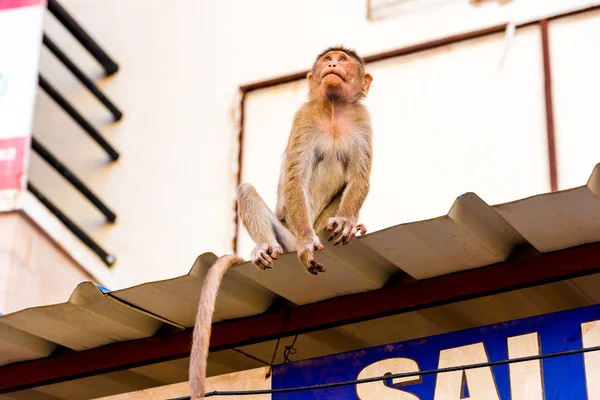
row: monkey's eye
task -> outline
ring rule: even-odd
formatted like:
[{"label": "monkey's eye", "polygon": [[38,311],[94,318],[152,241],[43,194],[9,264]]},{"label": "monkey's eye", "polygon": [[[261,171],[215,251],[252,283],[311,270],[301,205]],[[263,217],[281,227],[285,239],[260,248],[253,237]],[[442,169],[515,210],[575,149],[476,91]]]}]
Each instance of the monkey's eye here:
[{"label": "monkey's eye", "polygon": [[327,56],[327,58],[326,56],[324,60],[327,61],[331,61],[331,57]]},{"label": "monkey's eye", "polygon": [[341,56],[340,59],[340,61],[346,61],[347,60],[345,56]]}]

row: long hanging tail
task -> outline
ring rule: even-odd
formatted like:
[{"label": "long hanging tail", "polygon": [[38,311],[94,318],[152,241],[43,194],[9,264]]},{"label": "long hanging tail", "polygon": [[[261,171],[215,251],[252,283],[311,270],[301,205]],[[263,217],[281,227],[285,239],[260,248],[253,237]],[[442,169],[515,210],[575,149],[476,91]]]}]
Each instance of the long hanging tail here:
[{"label": "long hanging tail", "polygon": [[223,278],[228,269],[234,265],[244,262],[240,257],[233,255],[226,255],[219,258],[213,263],[205,277],[200,296],[193,335],[193,339],[190,357],[189,375],[189,379],[191,391],[191,399],[195,400],[204,398],[205,392],[205,384],[207,361],[210,339],[212,325],[212,321],[217,295]]}]

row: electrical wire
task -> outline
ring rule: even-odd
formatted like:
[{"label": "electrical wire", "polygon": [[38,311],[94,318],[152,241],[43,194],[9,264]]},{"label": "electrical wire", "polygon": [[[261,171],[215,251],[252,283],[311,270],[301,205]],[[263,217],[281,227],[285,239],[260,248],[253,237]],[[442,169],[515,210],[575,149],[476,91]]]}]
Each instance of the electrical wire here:
[{"label": "electrical wire", "polygon": [[[511,359],[452,367],[406,373],[390,374],[386,374],[382,376],[330,383],[288,388],[252,390],[244,391],[214,391],[205,394],[205,397],[220,396],[239,396],[296,392],[340,387],[358,384],[367,383],[391,379],[414,377],[433,374],[451,372],[510,364],[529,361],[533,361],[591,352],[600,350],[600,346],[577,349],[539,355],[529,356]],[[190,396],[174,398],[167,400],[191,400]]]}]

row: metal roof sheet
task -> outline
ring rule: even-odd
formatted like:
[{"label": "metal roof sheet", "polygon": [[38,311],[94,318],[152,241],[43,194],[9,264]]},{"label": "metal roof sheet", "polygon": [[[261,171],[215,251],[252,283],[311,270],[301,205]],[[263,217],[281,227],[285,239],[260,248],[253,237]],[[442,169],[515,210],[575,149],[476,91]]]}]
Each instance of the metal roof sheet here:
[{"label": "metal roof sheet", "polygon": [[[509,259],[516,249],[542,253],[600,241],[600,165],[598,163],[586,185],[558,192],[544,194],[490,207],[474,193],[467,193],[457,198],[446,216],[427,220],[398,225],[360,237],[347,246],[328,246],[318,255],[328,271],[316,277],[306,273],[293,253],[282,255],[276,268],[263,272],[248,262],[233,268],[226,276],[218,296],[214,320],[219,321],[264,313],[280,296],[295,304],[306,304],[338,296],[381,288],[397,273],[402,271],[417,280],[488,265]],[[80,283],[66,303],[31,308],[0,316],[0,365],[50,356],[58,345],[77,350],[88,349],[115,342],[153,336],[164,324],[180,329],[193,326],[202,280],[208,268],[217,257],[211,252],[198,257],[187,275],[161,281],[151,282],[112,292],[89,282]],[[357,336],[346,340],[361,341]]]},{"label": "metal roof sheet", "polygon": [[[162,281],[145,283],[137,286],[116,291],[110,293],[111,297],[116,298],[154,315],[158,315],[178,326],[185,327],[193,326],[203,278],[208,269],[218,257],[211,253],[206,253],[199,256],[194,263],[188,275]],[[225,275],[219,292],[218,301],[215,308],[214,321],[218,321],[260,314],[268,309],[277,296],[265,288],[236,273],[233,269]]]}]

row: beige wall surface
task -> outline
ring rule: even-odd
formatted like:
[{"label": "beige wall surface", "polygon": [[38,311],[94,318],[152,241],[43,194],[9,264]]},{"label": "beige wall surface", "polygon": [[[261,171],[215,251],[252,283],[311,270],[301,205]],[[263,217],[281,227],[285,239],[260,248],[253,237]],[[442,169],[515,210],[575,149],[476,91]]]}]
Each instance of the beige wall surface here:
[{"label": "beige wall surface", "polygon": [[[506,3],[489,2],[477,7],[466,1],[419,10],[376,22],[366,19],[366,0],[346,0],[289,2],[228,0],[208,2],[189,0],[62,0],[63,4],[120,64],[121,69],[115,77],[99,79],[100,87],[125,111],[124,120],[111,125],[108,113],[45,48],[41,55],[41,72],[121,151],[122,159],[111,165],[99,147],[43,92],[38,93],[33,134],[96,191],[119,214],[115,226],[107,225],[93,207],[34,154],[31,161],[30,180],[119,260],[111,270],[115,283],[111,289],[187,273],[197,255],[207,250],[220,254],[230,252],[234,231],[233,198],[237,173],[238,89],[240,85],[308,68],[315,54],[328,45],[342,43],[366,55],[509,21],[518,22],[594,4],[599,1],[523,0]],[[449,134],[460,135],[463,123],[473,133],[486,127],[508,132],[504,143],[485,142],[486,147],[501,144],[499,152],[507,149],[520,131],[528,131],[526,143],[534,146],[532,158],[536,162],[510,194],[518,195],[546,190],[545,161],[540,153],[543,121],[540,108],[539,38],[534,31],[517,35],[509,50],[503,71],[496,70],[504,47],[503,36],[457,48],[448,54],[441,52],[377,66],[372,98],[381,160],[389,160],[388,138],[405,147],[398,169],[417,161],[419,165],[450,159],[453,148],[471,136],[453,142],[448,136],[437,142],[450,147],[446,153],[438,149],[431,155],[425,134],[440,132],[440,122],[430,121],[449,103],[454,111],[463,107],[460,121],[446,115]],[[374,229],[439,212],[450,206],[448,201],[465,190],[483,190],[489,200],[506,200],[482,174],[470,182],[464,178],[473,168],[463,160],[453,167],[461,170],[457,181],[435,175],[433,168],[411,173],[398,188],[381,181],[383,174],[376,175],[374,199],[390,204],[398,194],[414,196],[392,217],[369,210]],[[271,196],[282,140],[287,139],[290,108],[248,106],[248,120],[263,121],[265,129],[251,132],[255,139],[246,143],[245,159],[257,170],[265,169],[265,196]],[[102,75],[97,64],[49,13],[44,30],[93,78]],[[453,95],[457,82],[438,81],[446,69],[463,81],[475,73],[474,86]],[[410,208],[437,185],[444,189],[438,201],[412,212]],[[383,116],[397,105],[416,107],[392,117]],[[504,188],[516,171],[491,178]],[[396,123],[403,123],[396,139],[389,130]],[[419,143],[408,145],[405,132],[411,132]],[[522,160],[524,152],[515,145],[516,157]],[[301,85],[293,101],[303,99]],[[273,118],[280,126],[265,124]],[[263,185],[256,175],[251,183]],[[499,93],[500,98],[491,98],[488,93]],[[459,67],[461,62],[470,63],[466,69]],[[397,167],[380,164],[378,169]]]},{"label": "beige wall surface", "polygon": [[[405,57],[401,57],[371,64],[368,69],[374,78],[366,103],[372,116],[374,135],[374,153],[371,188],[360,217],[370,231],[384,229],[392,225],[436,217],[447,213],[456,197],[467,191],[474,191],[491,205],[550,191],[548,170],[540,30],[534,26],[518,30],[505,55],[506,44],[503,33]],[[257,154],[262,151],[271,154],[282,154],[288,138],[280,133],[289,131],[293,114],[305,97],[306,87],[304,81],[249,93],[247,99],[244,144],[245,154]],[[244,159],[242,174],[243,182],[252,182],[271,208],[275,207],[277,178],[280,162],[278,157],[266,158],[259,163],[250,156]],[[247,258],[254,244],[244,229],[240,228],[240,254]],[[282,110],[281,115],[266,119],[261,116],[261,111],[275,108]]]},{"label": "beige wall surface", "polygon": [[64,252],[58,249],[51,240],[28,218],[18,211],[8,213],[0,213],[0,313],[5,314],[30,307],[53,304],[67,301],[75,287],[82,281],[90,280],[90,276]]},{"label": "beige wall surface", "polygon": [[600,12],[593,12],[557,21],[550,25],[551,53],[556,129],[558,176],[559,189],[565,189],[579,184],[586,168],[590,171],[600,160],[600,115],[598,111],[600,103],[598,95],[600,91],[600,54],[597,50],[600,43]]},{"label": "beige wall surface", "polygon": [[[263,367],[239,372],[210,377],[206,379],[206,392],[217,391],[235,391],[266,390],[271,389],[271,379],[266,377],[269,367]],[[175,384],[158,387],[106,397],[98,398],[95,400],[134,400],[167,399],[189,396],[190,394],[188,381]],[[248,396],[239,396],[211,396],[216,400],[245,400]],[[273,397],[269,394],[264,395],[256,395],[250,396],[254,400],[268,400]]]}]

